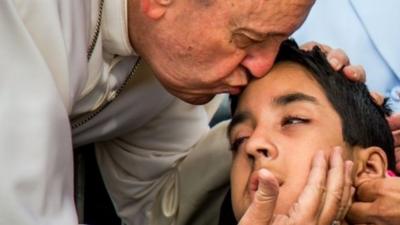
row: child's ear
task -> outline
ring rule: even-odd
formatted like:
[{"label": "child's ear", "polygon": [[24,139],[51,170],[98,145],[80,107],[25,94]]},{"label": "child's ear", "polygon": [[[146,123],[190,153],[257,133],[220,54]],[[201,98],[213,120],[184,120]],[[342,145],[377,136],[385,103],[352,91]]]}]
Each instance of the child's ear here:
[{"label": "child's ear", "polygon": [[356,187],[368,180],[372,179],[381,178],[386,176],[387,166],[388,165],[386,155],[384,151],[380,147],[372,146],[374,147],[356,149],[353,153],[354,161],[355,165],[354,184]]},{"label": "child's ear", "polygon": [[141,0],[141,8],[142,12],[150,18],[154,20],[157,20],[163,17],[166,12],[166,11],[170,5],[171,5],[174,0]]}]

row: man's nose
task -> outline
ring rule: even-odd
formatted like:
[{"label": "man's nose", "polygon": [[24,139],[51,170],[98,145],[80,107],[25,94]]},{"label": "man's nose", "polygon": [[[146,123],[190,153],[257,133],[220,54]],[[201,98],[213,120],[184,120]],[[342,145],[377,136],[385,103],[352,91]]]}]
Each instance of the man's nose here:
[{"label": "man's nose", "polygon": [[249,71],[251,75],[257,78],[260,78],[266,75],[268,71],[272,68],[276,56],[279,49],[279,45],[274,46],[260,47],[255,46],[251,49],[248,52],[241,64],[244,67]]},{"label": "man's nose", "polygon": [[230,86],[243,86],[247,85],[249,77],[244,68],[240,68],[240,69],[234,71],[231,75],[226,78],[225,82]]}]

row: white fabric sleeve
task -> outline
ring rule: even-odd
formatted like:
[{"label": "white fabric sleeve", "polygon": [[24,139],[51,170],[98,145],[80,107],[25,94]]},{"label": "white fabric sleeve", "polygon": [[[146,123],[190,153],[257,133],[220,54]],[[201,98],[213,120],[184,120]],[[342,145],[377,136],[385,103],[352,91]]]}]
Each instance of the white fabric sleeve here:
[{"label": "white fabric sleeve", "polygon": [[218,225],[219,219],[220,209],[229,187],[229,176],[232,160],[232,153],[229,149],[229,143],[226,129],[230,121],[223,121],[215,126],[192,147],[185,158],[180,161],[175,170],[175,180],[168,180],[158,194],[153,205],[150,224],[155,225],[205,225]]},{"label": "white fabric sleeve", "polygon": [[57,24],[64,15],[58,14],[60,4],[68,5],[70,1],[19,1],[1,0],[0,6],[0,126],[0,224],[25,225],[49,224],[66,225],[77,224],[76,214],[73,195],[73,160],[71,135],[68,116],[69,101],[68,86],[68,52],[64,52],[69,43],[61,37],[62,29],[66,29],[65,24]]}]

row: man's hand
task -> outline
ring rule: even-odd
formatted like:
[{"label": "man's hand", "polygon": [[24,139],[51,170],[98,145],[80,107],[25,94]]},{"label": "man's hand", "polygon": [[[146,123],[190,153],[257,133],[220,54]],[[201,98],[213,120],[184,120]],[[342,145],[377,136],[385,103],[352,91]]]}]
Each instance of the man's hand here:
[{"label": "man's hand", "polygon": [[396,177],[388,177],[390,178],[373,179],[360,185],[357,190],[356,196],[358,200],[357,202],[353,203],[347,217],[349,222],[356,224],[364,224],[387,225],[400,225],[400,178]]},{"label": "man's hand", "polygon": [[265,225],[272,224],[273,217],[273,213],[275,208],[279,192],[279,186],[278,182],[272,173],[265,169],[261,169],[259,173],[259,182],[257,190],[253,201],[249,207],[244,215],[239,222],[239,225]]},{"label": "man's hand", "polygon": [[400,114],[394,114],[388,118],[388,121],[392,131],[394,142],[395,151],[396,165],[396,171],[399,175],[400,173]]},{"label": "man's hand", "polygon": [[365,82],[366,78],[366,74],[364,68],[360,65],[352,65],[351,66],[350,61],[345,52],[341,49],[334,49],[327,45],[322,44],[315,42],[308,42],[302,45],[301,44],[301,49],[308,51],[313,50],[311,49],[315,46],[319,46],[319,47],[326,55],[328,60],[331,65],[336,71],[341,69],[342,67],[344,73],[347,77],[349,79],[354,81]]},{"label": "man's hand", "polygon": [[351,203],[352,196],[351,181],[351,176],[352,162],[344,162],[341,153],[341,149],[335,149],[330,157],[329,170],[328,164],[321,151],[314,158],[307,184],[303,192],[299,197],[298,201],[293,205],[288,215],[273,215],[274,210],[279,192],[279,188],[278,183],[271,173],[266,170],[260,171],[260,175],[259,186],[255,198],[243,217],[239,220],[239,225],[320,225],[331,225],[334,220],[342,221],[344,218]]},{"label": "man's hand", "polygon": [[[400,113],[396,113],[398,114],[394,114],[387,118],[387,120],[390,126],[392,132],[394,143],[394,147],[396,163],[396,173],[400,175]],[[372,97],[378,105],[382,105],[384,102],[384,96],[379,93],[375,92],[371,92]]]}]

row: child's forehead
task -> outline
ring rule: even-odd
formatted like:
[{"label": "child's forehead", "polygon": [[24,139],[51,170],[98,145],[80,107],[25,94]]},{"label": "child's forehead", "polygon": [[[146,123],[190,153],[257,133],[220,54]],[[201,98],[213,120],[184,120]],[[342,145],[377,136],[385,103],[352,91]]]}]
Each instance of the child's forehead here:
[{"label": "child's forehead", "polygon": [[280,117],[270,117],[284,114],[281,113],[287,113],[294,110],[298,113],[300,111],[314,116],[319,120],[325,120],[328,118],[338,118],[340,124],[340,116],[337,112],[328,98],[324,90],[308,69],[298,63],[289,61],[284,61],[276,64],[272,70],[263,78],[252,80],[248,87],[244,91],[241,96],[235,111],[235,115],[243,113],[251,114],[250,118],[256,119],[272,120]]},{"label": "child's forehead", "polygon": [[292,92],[299,92],[303,91],[307,93],[313,92],[316,94],[324,94],[322,88],[319,84],[314,78],[310,71],[299,63],[288,61],[284,61],[276,64],[274,66],[264,77],[257,79],[252,79],[239,100],[241,101],[245,98],[249,98],[256,97],[264,95],[281,95],[285,93]]}]

